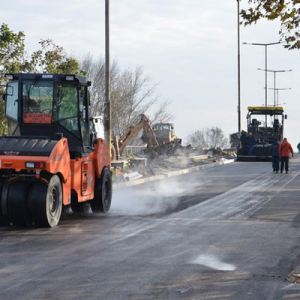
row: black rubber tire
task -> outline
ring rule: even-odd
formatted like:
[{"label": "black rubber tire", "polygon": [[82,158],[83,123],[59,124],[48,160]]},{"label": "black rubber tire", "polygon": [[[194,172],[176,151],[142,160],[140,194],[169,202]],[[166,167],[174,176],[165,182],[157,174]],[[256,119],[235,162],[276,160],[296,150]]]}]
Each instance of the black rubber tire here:
[{"label": "black rubber tire", "polygon": [[9,186],[8,197],[8,218],[11,223],[16,227],[34,226],[34,223],[33,219],[30,215],[27,208],[27,194],[29,186],[30,186],[28,182],[19,181]]},{"label": "black rubber tire", "polygon": [[109,210],[111,205],[112,195],[112,182],[111,173],[109,169],[108,168],[104,168],[101,175],[100,179],[96,178],[95,185],[95,190],[94,199],[90,202],[92,211],[95,213],[107,213]]},{"label": "black rubber tire", "polygon": [[30,211],[32,215],[36,225],[40,227],[55,227],[59,223],[62,211],[62,199],[63,197],[62,192],[62,188],[60,180],[57,175],[50,175],[45,178],[48,182],[48,185],[41,181],[37,181],[33,186],[29,194],[29,203]]},{"label": "black rubber tire", "polygon": [[7,179],[3,179],[2,181],[1,179],[0,194],[0,226],[8,226],[9,224],[8,215],[7,202],[9,186],[8,181]]}]

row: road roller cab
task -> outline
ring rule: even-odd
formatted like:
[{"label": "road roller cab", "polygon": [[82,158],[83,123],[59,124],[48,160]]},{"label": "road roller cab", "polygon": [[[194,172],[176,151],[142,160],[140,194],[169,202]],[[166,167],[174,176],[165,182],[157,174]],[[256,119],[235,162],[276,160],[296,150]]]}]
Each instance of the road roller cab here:
[{"label": "road roller cab", "polygon": [[34,224],[38,226],[52,227],[58,225],[63,207],[71,206],[74,213],[85,212],[90,209],[96,213],[107,213],[110,207],[112,194],[110,164],[110,154],[101,133],[96,131],[101,121],[99,118],[91,118],[89,114],[89,95],[88,88],[91,84],[85,77],[76,75],[56,74],[20,74],[6,74],[8,82],[5,97],[5,111],[8,121],[8,136],[0,136],[0,190],[0,222],[7,224],[11,223],[16,226],[26,226]]}]

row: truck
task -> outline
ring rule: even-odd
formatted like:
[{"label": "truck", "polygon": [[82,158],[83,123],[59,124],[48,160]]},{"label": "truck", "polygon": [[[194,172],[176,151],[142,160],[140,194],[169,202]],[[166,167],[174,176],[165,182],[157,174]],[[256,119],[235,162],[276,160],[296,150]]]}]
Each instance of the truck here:
[{"label": "truck", "polygon": [[284,128],[284,122],[287,117],[284,113],[283,107],[275,106],[271,107],[259,106],[252,106],[248,107],[247,120],[247,132],[250,133],[251,132],[254,138],[255,142],[252,155],[243,153],[241,148],[238,149],[237,154],[237,160],[242,161],[269,161],[272,159],[271,152],[271,145],[277,138],[281,142],[283,138]]},{"label": "truck", "polygon": [[5,112],[8,122],[8,135],[0,135],[0,223],[7,225],[23,226],[54,227],[59,223],[63,209],[71,206],[72,210],[77,213],[90,209],[95,213],[107,213],[111,207],[112,191],[111,161],[108,147],[103,137],[99,136],[101,119],[89,115],[90,98],[88,88],[92,84],[83,76],[68,74],[30,74],[18,73],[5,75],[7,81],[6,92],[3,97],[5,102]]}]

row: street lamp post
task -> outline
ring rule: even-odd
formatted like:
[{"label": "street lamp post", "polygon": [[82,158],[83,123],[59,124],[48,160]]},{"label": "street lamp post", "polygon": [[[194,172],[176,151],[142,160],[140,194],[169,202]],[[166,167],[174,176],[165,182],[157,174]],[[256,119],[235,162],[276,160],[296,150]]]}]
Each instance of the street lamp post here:
[{"label": "street lamp post", "polygon": [[105,139],[107,143],[109,149],[109,153],[111,156],[111,112],[110,91],[110,2],[109,0],[105,0],[105,109],[104,125],[105,129]]},{"label": "street lamp post", "polygon": [[278,105],[279,101],[279,96],[278,92],[284,90],[291,90],[291,88],[268,88],[275,91],[274,92],[275,94],[277,90],[277,103],[274,103],[274,106],[278,106],[279,104]]},{"label": "street lamp post", "polygon": [[273,72],[274,74],[274,107],[276,103],[276,73],[282,72],[280,73],[286,72],[290,72],[293,70],[269,70],[258,68],[258,70],[269,72]]},{"label": "street lamp post", "polygon": [[[280,42],[268,43],[248,43],[244,42],[243,44],[247,45],[264,46],[265,48],[265,105],[267,108],[267,88],[268,90],[267,83],[267,51],[267,47],[273,45],[280,44]],[[265,120],[266,128],[267,126],[267,115]]]},{"label": "street lamp post", "polygon": [[240,0],[237,0],[237,28],[238,42],[237,40],[238,46],[238,132],[241,132],[241,93],[240,74],[240,70],[241,72],[240,63]]}]

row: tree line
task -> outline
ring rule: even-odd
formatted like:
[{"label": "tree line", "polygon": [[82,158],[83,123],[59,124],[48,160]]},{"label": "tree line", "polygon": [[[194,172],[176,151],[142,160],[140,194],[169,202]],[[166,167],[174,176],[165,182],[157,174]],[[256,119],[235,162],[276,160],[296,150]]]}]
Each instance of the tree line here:
[{"label": "tree line", "polygon": [[[103,115],[105,107],[105,61],[104,56],[96,59],[89,53],[78,59],[68,55],[63,47],[56,45],[51,39],[41,40],[39,42],[40,49],[30,54],[25,50],[25,33],[21,31],[17,33],[13,32],[7,25],[3,23],[0,28],[0,82],[3,93],[6,82],[5,73],[64,73],[82,75],[92,82],[90,89],[91,101],[91,116]],[[156,90],[157,84],[153,83],[149,75],[145,73],[141,66],[137,66],[133,69],[129,68],[121,69],[117,61],[114,60],[111,64],[111,70],[110,74],[111,88],[110,98],[111,102],[111,120],[113,135],[121,136],[131,125],[135,125],[138,121],[141,113],[147,115],[152,125],[158,122],[170,122],[174,117],[169,109],[170,101],[164,101],[157,95]],[[194,146],[211,147],[222,147],[225,142],[224,134],[220,128],[214,127],[194,131],[188,135],[187,142]],[[0,134],[7,134],[7,121],[4,110],[4,102],[0,100]]]},{"label": "tree line", "polygon": [[[0,83],[2,87],[2,92],[6,82],[5,73],[61,73],[83,75],[93,83],[90,89],[91,101],[91,115],[100,115],[104,112],[105,94],[105,66],[104,57],[96,60],[89,54],[80,59],[77,59],[68,55],[63,47],[56,45],[51,39],[41,40],[39,42],[40,49],[30,54],[25,49],[25,34],[21,31],[16,33],[9,29],[8,24],[2,24],[0,28]],[[114,134],[119,136],[123,134],[129,126],[138,122],[140,114],[146,114],[152,123],[160,121],[169,122],[173,117],[168,108],[170,101],[161,101],[155,90],[157,84],[153,84],[149,75],[145,73],[142,67],[138,66],[134,69],[129,68],[121,70],[117,61],[113,61],[111,68],[111,87],[112,129]],[[0,101],[0,133],[7,133],[7,122],[4,113],[4,102]]]}]

